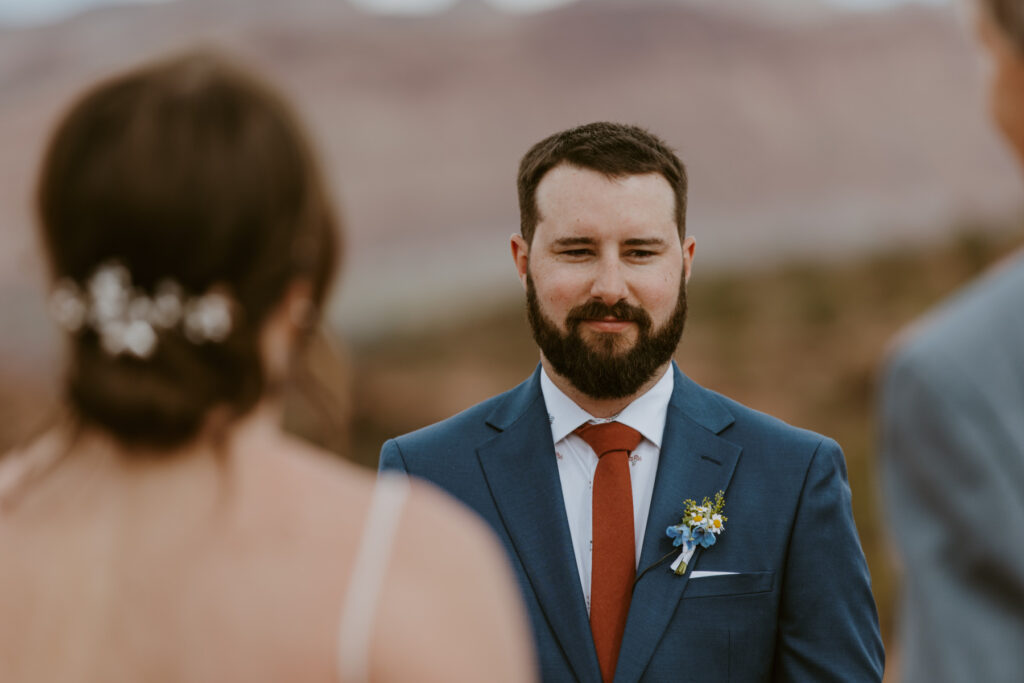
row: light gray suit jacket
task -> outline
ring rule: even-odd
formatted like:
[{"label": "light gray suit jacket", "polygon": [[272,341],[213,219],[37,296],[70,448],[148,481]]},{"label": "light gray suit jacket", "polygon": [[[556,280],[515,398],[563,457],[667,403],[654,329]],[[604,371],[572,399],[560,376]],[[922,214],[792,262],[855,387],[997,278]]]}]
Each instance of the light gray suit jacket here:
[{"label": "light gray suit jacket", "polygon": [[901,624],[903,682],[1024,681],[1024,255],[1018,255],[970,285],[912,327],[887,364],[881,396],[883,485],[889,528],[904,564]]}]

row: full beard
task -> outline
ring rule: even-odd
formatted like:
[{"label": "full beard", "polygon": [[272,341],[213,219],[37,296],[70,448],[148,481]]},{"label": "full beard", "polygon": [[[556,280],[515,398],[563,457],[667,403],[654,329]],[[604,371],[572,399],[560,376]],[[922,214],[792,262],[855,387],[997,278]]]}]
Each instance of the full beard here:
[{"label": "full beard", "polygon": [[[527,274],[527,312],[534,339],[553,369],[585,395],[594,399],[617,399],[632,396],[652,378],[659,368],[671,360],[683,333],[687,313],[686,284],[682,277],[676,306],[670,318],[661,328],[652,331],[653,324],[647,310],[621,301],[611,306],[599,301],[591,301],[571,309],[565,318],[567,333],[563,334],[540,309],[532,277]],[[587,320],[599,320],[608,316],[636,323],[638,332],[636,341],[630,348],[620,351],[621,337],[613,333],[592,332],[593,342],[585,341],[581,333],[581,324]]]}]

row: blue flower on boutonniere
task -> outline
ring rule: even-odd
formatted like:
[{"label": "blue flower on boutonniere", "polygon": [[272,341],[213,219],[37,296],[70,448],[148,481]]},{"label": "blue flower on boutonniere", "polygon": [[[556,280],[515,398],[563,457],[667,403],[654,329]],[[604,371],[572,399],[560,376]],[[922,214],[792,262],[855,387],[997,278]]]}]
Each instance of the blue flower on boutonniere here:
[{"label": "blue flower on boutonniere", "polygon": [[667,528],[667,536],[673,539],[673,546],[682,548],[680,555],[670,567],[678,576],[685,573],[688,561],[697,546],[707,548],[715,544],[717,537],[723,530],[727,517],[722,514],[725,502],[723,491],[718,491],[713,502],[706,496],[699,506],[693,499],[684,500],[684,512],[680,523]]}]

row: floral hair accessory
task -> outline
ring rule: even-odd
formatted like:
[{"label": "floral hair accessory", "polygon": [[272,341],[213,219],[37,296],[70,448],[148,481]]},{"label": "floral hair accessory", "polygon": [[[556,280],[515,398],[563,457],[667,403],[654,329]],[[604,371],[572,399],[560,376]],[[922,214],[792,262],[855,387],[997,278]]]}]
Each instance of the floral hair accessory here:
[{"label": "floral hair accessory", "polygon": [[674,547],[683,547],[681,552],[670,568],[678,575],[684,574],[689,560],[697,546],[707,548],[715,544],[718,535],[723,531],[727,517],[722,514],[725,502],[723,492],[719,491],[715,496],[714,502],[705,497],[699,506],[693,499],[684,500],[684,511],[680,524],[669,526],[666,532],[668,537],[672,538]]},{"label": "floral hair accessory", "polygon": [[210,291],[198,297],[186,297],[183,288],[173,280],[165,279],[158,284],[152,295],[132,286],[131,275],[125,266],[113,260],[99,266],[83,288],[67,277],[58,281],[50,297],[50,311],[58,325],[73,335],[88,327],[96,332],[103,350],[111,356],[128,355],[141,359],[152,357],[158,342],[158,331],[172,329],[180,325],[186,338],[195,344],[224,342],[233,328],[232,300],[222,292]]}]

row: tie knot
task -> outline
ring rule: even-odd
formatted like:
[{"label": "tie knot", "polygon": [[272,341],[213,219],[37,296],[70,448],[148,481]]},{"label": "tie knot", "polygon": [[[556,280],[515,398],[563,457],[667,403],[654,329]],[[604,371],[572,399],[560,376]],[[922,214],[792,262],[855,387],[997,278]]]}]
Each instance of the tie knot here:
[{"label": "tie knot", "polygon": [[611,452],[623,451],[630,453],[638,446],[643,437],[637,430],[619,422],[594,423],[585,424],[575,430],[575,433],[588,443],[599,458]]}]

